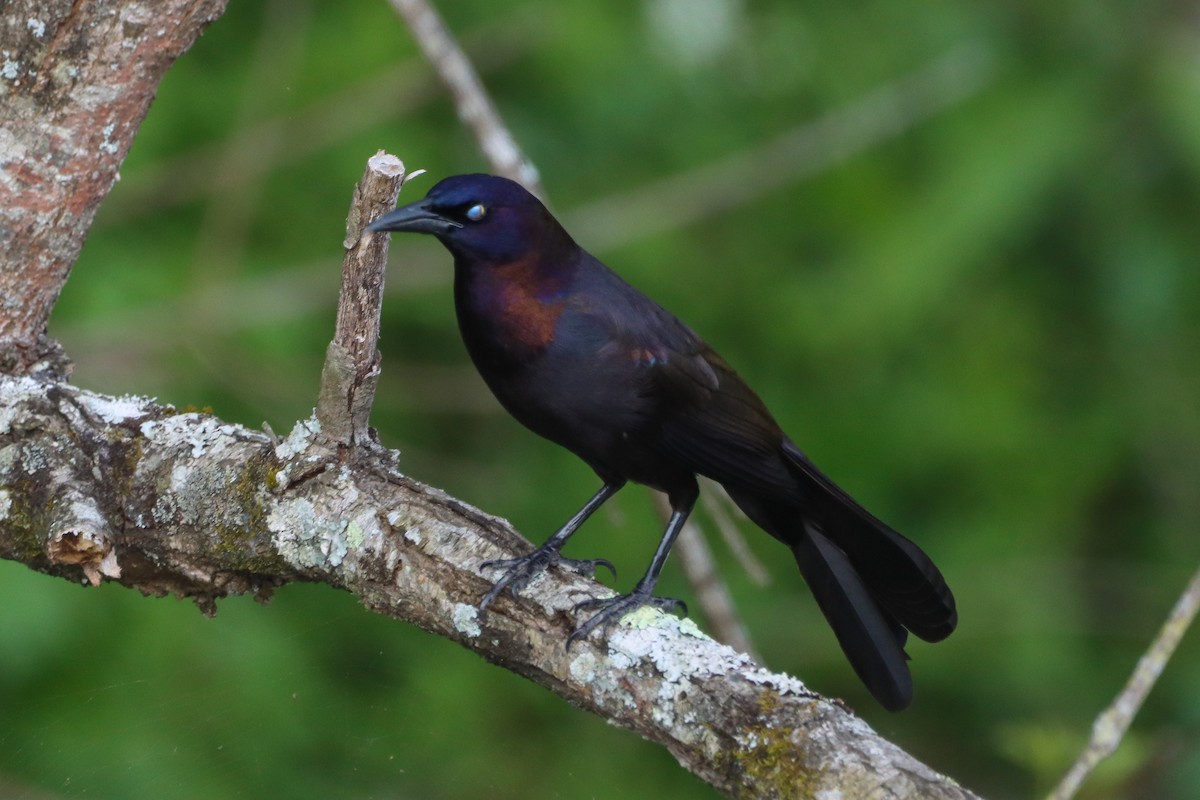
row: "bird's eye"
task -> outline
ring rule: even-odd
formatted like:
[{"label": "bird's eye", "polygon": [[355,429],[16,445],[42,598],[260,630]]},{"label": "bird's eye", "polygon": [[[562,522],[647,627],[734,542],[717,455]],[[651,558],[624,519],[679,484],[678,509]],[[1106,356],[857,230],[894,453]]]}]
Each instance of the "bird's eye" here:
[{"label": "bird's eye", "polygon": [[477,222],[481,220],[485,217],[487,210],[485,206],[481,204],[475,204],[468,208],[465,215],[467,219],[473,222]]}]

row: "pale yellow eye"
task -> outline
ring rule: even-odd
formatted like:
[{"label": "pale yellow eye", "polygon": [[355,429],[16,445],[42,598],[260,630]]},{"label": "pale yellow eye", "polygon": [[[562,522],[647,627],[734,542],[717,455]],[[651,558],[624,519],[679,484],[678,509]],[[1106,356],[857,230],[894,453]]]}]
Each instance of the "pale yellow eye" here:
[{"label": "pale yellow eye", "polygon": [[477,222],[481,220],[486,216],[487,210],[485,206],[481,204],[475,204],[468,209],[466,213],[467,219],[473,222]]}]

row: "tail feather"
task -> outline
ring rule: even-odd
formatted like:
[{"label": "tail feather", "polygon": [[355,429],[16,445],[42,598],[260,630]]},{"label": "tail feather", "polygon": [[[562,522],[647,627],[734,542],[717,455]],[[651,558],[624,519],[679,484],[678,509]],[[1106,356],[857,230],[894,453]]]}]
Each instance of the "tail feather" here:
[{"label": "tail feather", "polygon": [[879,703],[891,711],[903,711],[912,701],[912,680],[903,646],[905,639],[904,629],[879,606],[844,551],[810,523],[804,522],[804,532],[792,544],[792,549],[802,574],[856,673]]},{"label": "tail feather", "polygon": [[909,632],[929,642],[941,641],[957,627],[956,601],[939,570],[920,548],[873,516],[815,467],[792,442],[783,440],[781,471],[793,479],[772,482],[740,480],[721,481],[733,501],[758,525],[790,548],[810,589],[856,673],[878,701],[891,711],[901,710],[912,702],[912,682],[904,647]]},{"label": "tail feather", "polygon": [[791,442],[786,441],[784,451],[804,486],[806,516],[810,514],[820,520],[822,528],[850,560],[878,602],[906,628],[922,639],[933,643],[945,638],[956,628],[957,616],[954,598],[939,570],[919,547],[872,515],[826,476]]}]

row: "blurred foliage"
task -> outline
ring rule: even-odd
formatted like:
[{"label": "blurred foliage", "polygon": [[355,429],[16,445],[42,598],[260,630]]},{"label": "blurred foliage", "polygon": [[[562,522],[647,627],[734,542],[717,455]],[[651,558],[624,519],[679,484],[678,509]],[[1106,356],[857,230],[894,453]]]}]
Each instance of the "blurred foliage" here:
[{"label": "blurred foliage", "polygon": [[[934,555],[960,599],[961,629],[944,644],[911,646],[918,700],[901,716],[882,713],[859,686],[795,572],[768,538],[748,529],[749,545],[773,566],[773,585],[756,588],[731,564],[726,576],[765,661],[847,701],[898,744],[989,798],[1030,797],[1050,789],[1084,741],[1094,716],[1118,690],[1196,564],[1200,508],[1200,26],[1194,5],[1167,2],[797,3],[786,0],[621,0],[607,3],[459,0],[442,8],[581,242],[703,333],[762,394],[791,434],[833,477]],[[325,587],[286,586],[266,609],[234,598],[210,621],[185,602],[141,597],[115,586],[87,590],[0,563],[0,795],[16,797],[687,798],[714,796],[662,751],[443,641],[369,613]],[[81,386],[212,408],[224,419],[283,430],[310,412],[334,315],[345,211],[367,157],[381,147],[432,173],[405,192],[416,198],[439,177],[485,167],[447,99],[386,3],[237,0],[168,76],[56,310],[51,331],[65,342]],[[539,542],[595,490],[596,478],[571,456],[525,432],[501,412],[472,371],[454,329],[449,260],[434,241],[395,240],[382,345],[386,362],[374,422],[410,474],[509,519]],[[1193,798],[1200,795],[1200,650],[1193,632],[1166,671],[1122,751],[1086,787],[1082,797]],[[644,490],[632,488],[581,533],[573,552],[610,557],[632,581],[650,557],[659,527]],[[807,148],[774,145],[815,125],[822,131]],[[663,593],[691,596],[670,565]]]}]

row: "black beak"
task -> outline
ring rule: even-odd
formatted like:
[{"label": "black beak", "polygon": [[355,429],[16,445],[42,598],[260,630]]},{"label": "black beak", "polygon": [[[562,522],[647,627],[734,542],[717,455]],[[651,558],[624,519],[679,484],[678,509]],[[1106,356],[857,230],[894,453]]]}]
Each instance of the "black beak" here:
[{"label": "black beak", "polygon": [[463,227],[461,224],[442,215],[431,207],[426,199],[400,207],[389,213],[384,215],[366,227],[366,233],[389,232],[411,232],[426,233],[439,236]]}]

